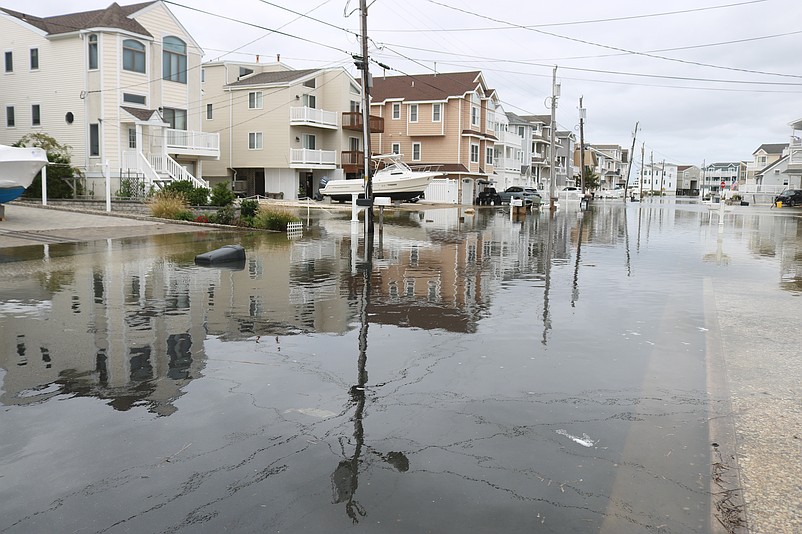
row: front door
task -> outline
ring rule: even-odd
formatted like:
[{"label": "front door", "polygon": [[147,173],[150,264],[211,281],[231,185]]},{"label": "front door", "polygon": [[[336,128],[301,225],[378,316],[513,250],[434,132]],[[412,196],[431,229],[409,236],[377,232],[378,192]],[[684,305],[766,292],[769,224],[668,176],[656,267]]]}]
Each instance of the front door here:
[{"label": "front door", "polygon": [[310,198],[314,195],[314,187],[313,182],[314,174],[311,172],[305,172],[303,187],[304,191],[304,196]]},{"label": "front door", "polygon": [[265,196],[265,175],[264,171],[257,170],[255,173],[255,188],[254,195]]}]

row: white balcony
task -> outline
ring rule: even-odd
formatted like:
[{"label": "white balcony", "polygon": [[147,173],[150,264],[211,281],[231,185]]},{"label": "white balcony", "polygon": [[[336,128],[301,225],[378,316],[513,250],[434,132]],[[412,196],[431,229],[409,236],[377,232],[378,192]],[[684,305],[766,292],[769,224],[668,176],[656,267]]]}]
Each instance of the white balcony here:
[{"label": "white balcony", "polygon": [[208,158],[219,159],[220,155],[219,140],[219,134],[186,130],[166,129],[165,137],[166,151],[171,154],[189,155]]},{"label": "white balcony", "polygon": [[520,174],[522,165],[521,162],[516,159],[512,158],[494,158],[494,171],[500,171],[516,173]]},{"label": "white balcony", "polygon": [[338,113],[315,108],[305,107],[290,107],[290,125],[295,126],[308,126],[329,129],[338,129]]},{"label": "white balcony", "polygon": [[794,174],[802,173],[802,144],[793,143],[789,146],[789,150],[788,171]]},{"label": "white balcony", "polygon": [[290,168],[305,168],[332,169],[336,169],[336,151],[308,149],[291,149],[290,160]]},{"label": "white balcony", "polygon": [[523,144],[523,138],[516,133],[508,131],[497,132],[498,139],[497,144],[500,143],[509,146],[513,146],[517,148],[521,148]]}]

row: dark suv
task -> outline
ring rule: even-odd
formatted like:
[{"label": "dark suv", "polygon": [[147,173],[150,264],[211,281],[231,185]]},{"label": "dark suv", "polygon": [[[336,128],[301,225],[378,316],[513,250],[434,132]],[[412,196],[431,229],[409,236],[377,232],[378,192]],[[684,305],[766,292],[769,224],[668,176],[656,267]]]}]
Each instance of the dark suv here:
[{"label": "dark suv", "polygon": [[491,187],[485,187],[478,195],[475,200],[475,204],[480,205],[501,205],[501,199],[495,188]]},{"label": "dark suv", "polygon": [[795,206],[802,205],[802,190],[793,190],[789,189],[784,191],[778,195],[775,199],[775,204],[781,202],[783,206],[787,206],[791,207]]}]

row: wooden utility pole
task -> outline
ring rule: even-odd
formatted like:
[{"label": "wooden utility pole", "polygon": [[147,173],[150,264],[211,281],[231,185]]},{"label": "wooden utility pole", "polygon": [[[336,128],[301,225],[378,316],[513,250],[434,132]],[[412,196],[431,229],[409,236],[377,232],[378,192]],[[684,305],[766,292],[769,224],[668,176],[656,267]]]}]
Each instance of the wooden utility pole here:
[{"label": "wooden utility pole", "polygon": [[642,145],[641,155],[640,182],[640,190],[639,192],[640,198],[641,201],[643,197],[643,185],[644,167],[645,161],[644,163],[645,155],[645,141]]},{"label": "wooden utility pole", "polygon": [[662,198],[663,185],[663,182],[665,174],[665,159],[663,159],[662,164],[661,176],[660,183],[660,194]]},{"label": "wooden utility pole", "polygon": [[653,151],[650,150],[650,189],[651,193],[650,198],[653,202],[654,190],[654,184],[655,178],[654,173],[655,175],[654,168]]},{"label": "wooden utility pole", "polygon": [[559,87],[556,81],[557,66],[553,67],[553,80],[551,102],[550,152],[550,210],[556,209],[557,196],[556,191],[556,153],[555,144],[556,114],[557,100],[559,96]]},{"label": "wooden utility pole", "polygon": [[367,22],[367,0],[360,0],[361,34],[362,53],[361,58],[362,102],[364,164],[366,181],[365,188],[365,197],[369,204],[366,208],[366,229],[369,234],[374,232],[374,215],[372,203],[373,196],[371,160],[370,123],[370,89],[372,85],[372,79],[369,72],[368,47]]},{"label": "wooden utility pole", "polygon": [[627,195],[631,168],[634,161],[634,151],[639,123],[638,121],[635,126],[631,148],[629,155],[629,160],[627,170],[627,176],[625,185],[623,198],[625,202]]},{"label": "wooden utility pole", "polygon": [[580,135],[580,171],[581,189],[583,197],[584,197],[586,187],[585,182],[585,158],[584,135],[584,122],[586,111],[583,107],[583,97],[581,96],[579,100]]}]

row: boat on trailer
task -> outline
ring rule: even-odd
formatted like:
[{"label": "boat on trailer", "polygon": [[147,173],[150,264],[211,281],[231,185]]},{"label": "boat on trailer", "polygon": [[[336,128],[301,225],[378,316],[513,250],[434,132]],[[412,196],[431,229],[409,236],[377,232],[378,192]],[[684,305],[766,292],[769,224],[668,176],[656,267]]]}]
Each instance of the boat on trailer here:
[{"label": "boat on trailer", "polygon": [[[385,154],[387,155],[372,156],[377,165],[383,164],[384,166],[378,169],[372,178],[373,197],[388,197],[392,200],[412,200],[421,196],[432,180],[445,174],[435,169],[414,170],[401,159],[401,154]],[[321,195],[328,196],[335,201],[346,201],[351,200],[354,193],[364,198],[366,181],[359,179],[344,179],[340,180],[328,180],[319,191]]]},{"label": "boat on trailer", "polygon": [[34,147],[15,147],[0,145],[0,204],[12,201],[20,196],[30,185],[37,174],[48,162],[45,150]]}]

